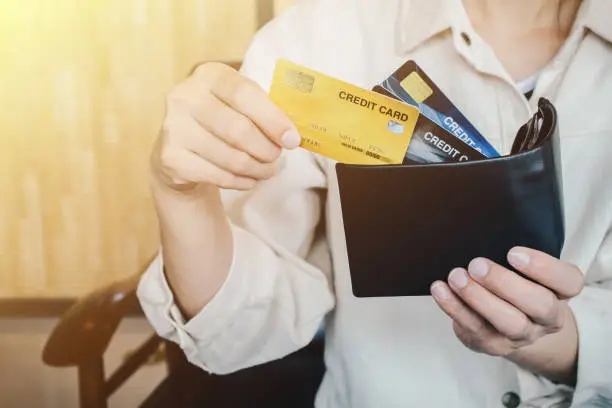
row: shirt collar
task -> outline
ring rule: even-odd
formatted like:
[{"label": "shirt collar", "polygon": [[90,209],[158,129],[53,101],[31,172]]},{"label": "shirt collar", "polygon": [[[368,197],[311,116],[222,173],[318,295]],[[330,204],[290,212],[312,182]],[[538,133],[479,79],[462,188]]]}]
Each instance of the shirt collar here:
[{"label": "shirt collar", "polygon": [[[449,29],[467,31],[471,30],[471,24],[463,6],[461,0],[401,0],[396,27],[398,52],[402,55],[409,52],[429,39]],[[612,25],[609,20],[612,10],[612,0],[584,0],[575,24],[582,29],[588,29],[612,44]]]},{"label": "shirt collar", "polygon": [[612,43],[612,25],[610,22],[610,16],[612,13],[612,0],[583,0],[584,3],[580,12],[577,23],[584,28],[588,29],[608,42]]},{"label": "shirt collar", "polygon": [[396,27],[397,33],[397,41],[398,51],[402,54],[409,52],[432,37],[449,29],[455,29],[461,27],[463,30],[469,24],[469,20],[460,0],[401,0]]}]

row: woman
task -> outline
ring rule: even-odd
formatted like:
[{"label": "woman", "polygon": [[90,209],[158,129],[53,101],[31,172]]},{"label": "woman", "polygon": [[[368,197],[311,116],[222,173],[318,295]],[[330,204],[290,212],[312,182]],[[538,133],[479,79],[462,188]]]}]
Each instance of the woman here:
[{"label": "woman", "polygon": [[[160,219],[163,254],[144,276],[138,291],[144,308],[157,332],[179,343],[192,362],[214,373],[226,373],[284,356],[308,343],[325,317],[327,372],[316,400],[319,408],[372,407],[470,407],[533,406],[570,406],[608,393],[612,383],[612,291],[612,191],[605,177],[612,174],[612,26],[608,21],[612,8],[608,0],[313,0],[300,2],[258,34],[246,57],[242,74],[218,64],[205,64],[169,95],[164,130],[152,157],[152,187]],[[559,110],[567,238],[561,261],[525,247],[512,248],[507,260],[533,282],[480,257],[449,272],[448,281],[432,284],[432,297],[359,299],[352,295],[333,163],[298,148],[300,137],[290,120],[266,97],[276,59],[284,58],[368,89],[408,59],[415,59],[499,151],[508,154],[518,128],[531,117],[541,96],[551,99]],[[326,219],[325,235],[315,233],[322,219]]]}]

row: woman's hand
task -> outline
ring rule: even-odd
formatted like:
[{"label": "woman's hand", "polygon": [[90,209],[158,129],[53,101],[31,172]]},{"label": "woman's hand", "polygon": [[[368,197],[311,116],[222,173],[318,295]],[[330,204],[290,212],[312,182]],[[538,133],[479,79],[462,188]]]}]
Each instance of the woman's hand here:
[{"label": "woman's hand", "polygon": [[300,136],[288,116],[271,102],[266,92],[251,80],[243,76],[228,66],[216,62],[199,66],[192,76],[174,88],[167,98],[167,110],[162,133],[152,155],[152,171],[154,180],[172,188],[184,190],[198,184],[206,184],[222,188],[244,190],[254,187],[257,181],[271,177],[275,172],[274,163],[281,153],[281,147],[292,149],[300,145]]},{"label": "woman's hand", "polygon": [[297,148],[300,143],[300,137],[292,122],[269,98],[266,92],[254,82],[227,66],[215,63],[201,65],[186,81],[174,88],[167,98],[167,109],[162,131],[151,157],[151,186],[160,224],[165,273],[177,303],[187,319],[197,314],[213,298],[227,278],[233,257],[233,238],[230,224],[223,205],[219,189],[249,190],[259,181],[275,175],[275,162],[281,154],[281,148]]},{"label": "woman's hand", "polygon": [[452,318],[456,335],[468,348],[478,352],[505,357],[554,380],[571,382],[575,370],[577,355],[577,328],[566,300],[579,294],[583,287],[583,275],[578,268],[541,252],[517,246],[508,253],[508,261],[514,268],[534,281],[529,280],[487,259],[477,258],[470,263],[467,270],[460,268],[455,269],[449,274],[448,283],[438,281],[432,285],[431,290],[435,300],[445,313]]}]

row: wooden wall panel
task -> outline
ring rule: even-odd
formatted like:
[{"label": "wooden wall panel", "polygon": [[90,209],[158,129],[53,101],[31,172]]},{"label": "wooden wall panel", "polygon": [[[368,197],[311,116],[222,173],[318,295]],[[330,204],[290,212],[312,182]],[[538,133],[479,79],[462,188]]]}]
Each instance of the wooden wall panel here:
[{"label": "wooden wall panel", "polygon": [[5,0],[0,2],[0,297],[54,297],[79,296],[98,286],[136,272],[157,247],[157,228],[146,180],[148,153],[162,121],[164,95],[195,63],[207,60],[239,60],[246,49],[256,26],[255,0]]}]

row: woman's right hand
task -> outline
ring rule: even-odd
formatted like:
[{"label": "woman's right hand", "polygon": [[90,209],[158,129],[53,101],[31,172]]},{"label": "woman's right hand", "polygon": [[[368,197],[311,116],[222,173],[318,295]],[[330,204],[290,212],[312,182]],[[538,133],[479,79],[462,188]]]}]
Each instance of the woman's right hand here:
[{"label": "woman's right hand", "polygon": [[300,136],[287,115],[271,102],[266,92],[255,83],[228,66],[217,63],[208,63],[197,68],[192,76],[172,90],[167,99],[167,110],[162,131],[152,155],[152,172],[155,180],[174,190],[189,191],[201,184],[211,185],[226,189],[247,190],[253,188],[259,180],[270,178],[275,172],[275,163],[283,148],[293,149],[300,145]]}]

